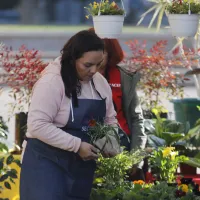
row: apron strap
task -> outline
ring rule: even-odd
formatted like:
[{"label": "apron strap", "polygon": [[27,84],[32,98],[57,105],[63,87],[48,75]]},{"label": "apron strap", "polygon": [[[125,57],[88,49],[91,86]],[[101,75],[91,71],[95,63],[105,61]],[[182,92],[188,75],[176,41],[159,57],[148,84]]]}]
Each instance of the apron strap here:
[{"label": "apron strap", "polygon": [[77,108],[78,106],[78,99],[76,90],[73,90],[72,93],[72,102],[74,107]]},{"label": "apron strap", "polygon": [[[73,106],[77,108],[78,106],[78,99],[76,90],[73,90],[72,93],[72,98]],[[98,92],[95,86],[93,79],[92,78],[91,82],[94,89],[99,96],[102,100],[105,100],[107,98],[102,98],[101,94]]]},{"label": "apron strap", "polygon": [[98,92],[95,86],[93,79],[92,78],[91,82],[94,89],[102,100],[105,100],[107,98],[102,98],[101,94]]}]

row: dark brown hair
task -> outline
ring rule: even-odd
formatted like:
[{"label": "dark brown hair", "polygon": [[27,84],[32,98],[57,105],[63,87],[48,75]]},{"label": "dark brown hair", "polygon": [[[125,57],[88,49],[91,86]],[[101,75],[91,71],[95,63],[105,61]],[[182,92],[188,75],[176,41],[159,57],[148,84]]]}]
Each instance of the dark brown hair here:
[{"label": "dark brown hair", "polygon": [[80,95],[81,91],[81,87],[80,82],[78,78],[75,63],[76,65],[76,60],[82,57],[84,53],[92,51],[104,51],[104,44],[102,40],[94,33],[91,32],[87,30],[85,30],[79,32],[70,38],[68,42],[66,43],[61,51],[61,73],[62,79],[64,83],[66,96],[70,98],[73,94],[77,97],[77,95]]}]

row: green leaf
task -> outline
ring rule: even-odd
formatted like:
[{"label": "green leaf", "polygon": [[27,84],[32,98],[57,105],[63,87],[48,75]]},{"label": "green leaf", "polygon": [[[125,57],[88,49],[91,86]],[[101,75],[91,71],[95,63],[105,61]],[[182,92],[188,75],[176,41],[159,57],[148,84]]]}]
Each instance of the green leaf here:
[{"label": "green leaf", "polygon": [[200,159],[194,158],[188,158],[190,159],[183,162],[191,166],[195,167],[200,168]]},{"label": "green leaf", "polygon": [[17,159],[12,162],[16,163],[20,168],[21,166],[20,160]]},{"label": "green leaf", "polygon": [[0,152],[8,152],[9,150],[7,146],[3,143],[0,142]]},{"label": "green leaf", "polygon": [[0,171],[3,169],[4,163],[4,157],[0,159]]},{"label": "green leaf", "polygon": [[175,121],[176,120],[165,120],[164,122],[163,120],[163,125],[165,132],[181,133],[185,133],[185,125],[183,123]]},{"label": "green leaf", "polygon": [[0,178],[0,182],[1,182],[5,181],[8,177],[8,175],[6,174],[2,175]]},{"label": "green leaf", "polygon": [[153,6],[144,13],[141,15],[141,18],[137,24],[138,25],[142,24],[141,23],[144,19],[146,15],[156,9],[157,9],[158,5],[155,5]]},{"label": "green leaf", "polygon": [[17,171],[14,169],[13,169],[7,172],[8,177],[9,176],[12,178],[17,178]]},{"label": "green leaf", "polygon": [[149,24],[148,28],[152,28],[151,27],[157,16],[161,10],[162,9],[162,5],[159,5],[156,9],[152,18]]},{"label": "green leaf", "polygon": [[162,20],[165,10],[166,6],[163,6],[160,11],[158,16],[156,28],[157,28],[157,31],[159,31],[161,24]]},{"label": "green leaf", "polygon": [[161,146],[165,146],[166,145],[166,141],[165,140],[154,135],[148,135],[148,143],[151,147],[155,147],[156,148]]},{"label": "green leaf", "polygon": [[176,142],[182,139],[182,137],[183,139],[185,135],[182,133],[177,133],[167,132],[163,132],[163,139],[166,141],[166,145],[169,146],[170,146]]},{"label": "green leaf", "polygon": [[11,187],[10,183],[6,182],[4,182],[4,186],[8,189],[11,189]]},{"label": "green leaf", "polygon": [[195,157],[195,158],[200,159],[200,151]]},{"label": "green leaf", "polygon": [[12,178],[9,179],[10,181],[11,182],[14,184],[15,184],[14,180]]},{"label": "green leaf", "polygon": [[6,164],[9,165],[13,162],[14,158],[13,155],[9,155],[6,160]]}]

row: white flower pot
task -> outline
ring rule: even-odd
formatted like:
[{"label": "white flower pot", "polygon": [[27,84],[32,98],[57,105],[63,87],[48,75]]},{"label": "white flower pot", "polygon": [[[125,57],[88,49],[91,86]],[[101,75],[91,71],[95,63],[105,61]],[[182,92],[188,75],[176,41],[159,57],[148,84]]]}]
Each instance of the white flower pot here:
[{"label": "white flower pot", "polygon": [[171,29],[172,35],[178,37],[194,37],[196,34],[198,29],[199,21],[199,15],[197,14],[190,14],[192,15],[184,14],[168,14],[168,18]]},{"label": "white flower pot", "polygon": [[122,15],[101,15],[99,16],[93,16],[93,21],[95,32],[100,38],[108,38],[112,39],[119,38],[122,32],[123,24],[124,20],[124,16]]}]

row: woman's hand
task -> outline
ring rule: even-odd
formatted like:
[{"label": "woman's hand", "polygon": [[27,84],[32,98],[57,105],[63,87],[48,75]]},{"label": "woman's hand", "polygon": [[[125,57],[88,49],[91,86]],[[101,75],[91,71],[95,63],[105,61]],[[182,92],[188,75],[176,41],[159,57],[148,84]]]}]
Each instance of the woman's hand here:
[{"label": "woman's hand", "polygon": [[117,153],[115,152],[110,151],[112,152],[110,152],[105,150],[105,151],[102,152],[102,156],[105,158],[111,158],[117,155]]},{"label": "woman's hand", "polygon": [[80,149],[79,147],[78,153],[79,155],[84,161],[96,159],[99,157],[97,153],[100,151],[92,145],[88,143],[84,142],[81,142]]}]

